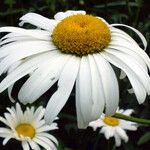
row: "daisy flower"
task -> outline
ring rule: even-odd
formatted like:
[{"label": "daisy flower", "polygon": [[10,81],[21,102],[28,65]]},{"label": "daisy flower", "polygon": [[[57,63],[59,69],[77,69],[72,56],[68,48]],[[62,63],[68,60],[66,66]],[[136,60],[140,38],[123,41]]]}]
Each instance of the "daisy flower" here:
[{"label": "daisy flower", "polygon": [[6,113],[4,113],[4,117],[1,117],[0,115],[0,121],[6,125],[7,126],[9,126],[7,128],[3,127],[0,127],[0,137],[4,138],[3,143],[4,146],[11,138],[15,139],[19,141],[21,141],[23,149],[24,150],[28,150],[31,148],[30,147],[34,150],[41,150],[40,146],[46,149],[47,150],[56,150],[55,144],[56,146],[58,143],[57,139],[55,137],[48,133],[47,132],[51,130],[58,129],[57,124],[55,123],[50,124],[52,125],[47,125],[46,126],[45,121],[43,118],[45,109],[42,107],[38,107],[35,111],[35,108],[33,107],[29,108],[27,107],[25,112],[23,112],[18,102],[16,105],[16,108],[12,107],[13,108],[7,108],[8,112]]},{"label": "daisy flower", "polygon": [[102,18],[86,14],[86,11],[68,11],[57,13],[54,17],[54,19],[49,19],[34,13],[28,13],[19,19],[21,20],[20,24],[21,26],[25,23],[29,23],[36,27],[35,29],[27,29],[16,27],[4,27],[0,28],[0,32],[10,32],[1,38],[0,57],[0,74],[6,71],[10,66],[19,61],[22,61],[15,69],[4,78],[0,84],[0,92],[1,92],[8,88],[25,75],[29,74],[29,77],[20,90],[18,94],[18,98],[23,104],[32,103],[35,101],[50,88],[53,84],[57,82],[58,88],[56,92],[51,97],[46,107],[45,116],[46,123],[51,123],[64,106],[67,101],[75,84],[77,118],[79,128],[86,128],[90,122],[99,118],[105,108],[107,116],[114,114],[118,106],[119,98],[119,89],[117,79],[114,71],[111,65],[112,64],[125,72],[130,81],[138,101],[140,103],[144,102],[147,94],[150,94],[150,79],[148,74],[148,70],[150,67],[150,59],[144,51],[128,34],[115,27],[118,26],[122,26],[131,29],[140,37],[145,49],[147,44],[145,39],[141,33],[135,29],[129,26],[121,24],[109,24]]},{"label": "daisy flower", "polygon": [[[89,125],[90,126],[92,127],[94,131],[98,128],[101,127],[100,133],[103,133],[104,134],[106,139],[108,140],[109,138],[114,137],[115,139],[116,146],[120,146],[121,144],[121,139],[122,139],[126,142],[128,142],[128,137],[125,131],[128,130],[134,131],[137,130],[137,124],[133,122],[128,121],[120,119],[114,117],[106,116],[103,114],[102,115],[98,120],[90,122]],[[132,114],[133,110],[131,109],[124,110],[120,109],[122,110],[117,110],[117,112],[125,115],[130,116]]]}]

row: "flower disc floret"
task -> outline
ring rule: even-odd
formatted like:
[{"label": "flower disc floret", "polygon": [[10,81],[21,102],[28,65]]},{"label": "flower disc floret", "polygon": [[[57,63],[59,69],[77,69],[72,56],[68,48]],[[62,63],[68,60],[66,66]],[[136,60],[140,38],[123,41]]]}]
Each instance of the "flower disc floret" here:
[{"label": "flower disc floret", "polygon": [[31,139],[34,138],[35,134],[35,130],[33,126],[29,124],[19,124],[16,128],[17,134],[18,132],[19,137],[22,136],[26,137],[30,137]]},{"label": "flower disc floret", "polygon": [[76,15],[75,15],[67,17],[64,19],[59,23],[58,24],[53,31],[52,36],[52,40],[55,45],[63,52],[65,53],[69,53],[79,55],[85,55],[102,51],[105,47],[107,47],[111,39],[110,31],[106,23],[105,24],[102,20],[90,15],[86,15],[78,14]]},{"label": "flower disc floret", "polygon": [[108,125],[111,126],[118,126],[119,124],[119,119],[113,117],[107,116],[108,117],[104,117],[103,122]]}]

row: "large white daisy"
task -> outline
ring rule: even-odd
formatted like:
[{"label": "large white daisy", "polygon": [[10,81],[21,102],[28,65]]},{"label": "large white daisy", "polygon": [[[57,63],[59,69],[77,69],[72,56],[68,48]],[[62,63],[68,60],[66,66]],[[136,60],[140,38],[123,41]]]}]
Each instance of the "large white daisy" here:
[{"label": "large white daisy", "polygon": [[113,115],[118,106],[119,96],[119,91],[117,79],[114,71],[111,65],[112,64],[125,72],[131,83],[138,101],[140,103],[144,102],[147,93],[150,94],[150,79],[148,74],[148,70],[150,67],[150,60],[149,58],[142,48],[139,47],[135,40],[131,38],[128,34],[121,30],[116,28],[115,26],[123,26],[129,28],[139,35],[146,49],[146,41],[142,34],[132,27],[120,24],[108,24],[104,19],[90,15],[86,15],[86,11],[66,11],[57,13],[54,17],[54,19],[49,19],[34,13],[29,13],[20,18],[21,22],[20,24],[29,23],[37,27],[36,29],[26,29],[15,27],[4,27],[0,28],[0,32],[10,32],[1,39],[0,56],[0,74],[6,71],[10,66],[19,61],[21,62],[12,72],[8,74],[0,84],[0,92],[1,92],[10,87],[9,94],[10,94],[13,84],[25,75],[30,74],[30,76],[20,89],[18,96],[19,100],[23,103],[32,103],[38,99],[43,94],[58,80],[58,89],[51,97],[46,108],[45,117],[47,123],[51,123],[66,103],[75,84],[76,100],[76,104],[78,124],[78,128],[86,128],[90,122],[99,118],[105,108],[107,115]]},{"label": "large white daisy", "polygon": [[16,107],[17,108],[11,107],[13,108],[7,108],[8,112],[6,113],[4,113],[4,117],[1,117],[0,115],[0,121],[9,127],[0,127],[0,137],[4,138],[3,143],[4,146],[9,140],[13,138],[19,141],[21,141],[23,149],[24,150],[30,150],[30,146],[33,150],[41,150],[40,146],[41,146],[47,150],[56,150],[56,146],[58,143],[57,139],[55,137],[48,133],[48,131],[57,129],[58,128],[56,123],[52,123],[51,125],[47,125],[46,126],[45,121],[43,118],[45,109],[42,107],[38,107],[36,111],[34,107],[29,108],[27,107],[25,112],[23,112],[19,104],[17,102]]},{"label": "large white daisy", "polygon": [[[103,133],[104,134],[106,139],[108,140],[109,138],[114,137],[115,139],[116,146],[120,146],[121,144],[121,139],[122,139],[126,142],[128,142],[128,137],[126,133],[126,130],[134,131],[137,130],[137,124],[133,122],[128,121],[116,118],[108,116],[105,116],[103,113],[102,116],[98,119],[95,121],[90,122],[89,125],[90,126],[92,127],[94,131],[98,128],[101,128],[100,133]],[[121,110],[117,110],[117,112],[125,115],[129,116],[131,115],[133,111],[132,109],[126,109],[128,110],[119,109]]]}]

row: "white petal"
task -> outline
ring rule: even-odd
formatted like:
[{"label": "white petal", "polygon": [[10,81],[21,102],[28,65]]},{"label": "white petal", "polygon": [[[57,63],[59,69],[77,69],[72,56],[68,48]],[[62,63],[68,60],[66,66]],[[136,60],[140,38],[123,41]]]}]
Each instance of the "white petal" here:
[{"label": "white petal", "polygon": [[103,86],[102,90],[104,90],[105,99],[106,103],[106,114],[109,115],[113,115],[116,111],[118,106],[119,100],[119,92],[118,83],[115,73],[110,65],[102,56],[97,54],[98,55],[94,55],[95,60],[102,80],[102,84]]},{"label": "white petal", "polygon": [[58,21],[62,20],[67,17],[78,14],[82,14],[85,15],[86,13],[86,12],[81,10],[77,11],[67,10],[69,11],[63,12],[57,12],[59,13],[55,14],[54,19],[58,20]]},{"label": "white petal", "polygon": [[75,82],[79,67],[80,58],[75,56],[72,56],[68,61],[66,65],[64,67],[64,69],[63,69],[58,82],[58,87],[57,91],[53,94],[48,103],[46,108],[45,115],[45,119],[47,123],[52,123],[55,118],[65,104],[69,97],[73,88]]},{"label": "white petal", "polygon": [[126,142],[128,141],[128,137],[125,131],[119,127],[116,129],[116,131],[121,138]]},{"label": "white petal", "polygon": [[95,132],[97,128],[104,126],[104,124],[101,118],[98,119],[89,123],[89,126],[91,126]]},{"label": "white petal", "polygon": [[11,136],[6,137],[3,141],[3,145],[6,145],[8,141],[13,137]]},{"label": "white petal", "polygon": [[37,145],[32,139],[28,141],[29,145],[30,145],[32,150],[35,149],[36,150],[37,146]]},{"label": "white petal", "polygon": [[55,20],[51,19],[49,19],[38,14],[34,13],[28,13],[26,14],[19,19],[22,21],[19,25],[21,26],[25,23],[29,23],[43,29],[50,31],[54,30],[53,29],[57,24],[57,22]]},{"label": "white petal", "polygon": [[14,124],[17,124],[18,122],[17,114],[16,109],[14,112],[14,110],[9,108],[8,106],[7,109],[11,115],[13,119]]},{"label": "white petal", "polygon": [[11,134],[12,134],[12,130],[11,129],[3,128],[1,126],[0,131],[0,136],[2,133]]},{"label": "white petal", "polygon": [[56,149],[56,148],[53,142],[49,139],[45,137],[37,136],[36,138],[44,142],[48,145],[49,145],[49,146],[52,150]]},{"label": "white petal", "polygon": [[33,119],[34,118],[33,122],[38,122],[39,121],[43,118],[45,110],[42,106],[38,107],[34,113]]},{"label": "white petal", "polygon": [[125,72],[122,70],[121,71],[119,79],[124,79],[126,76]]},{"label": "white petal", "polygon": [[101,131],[100,129],[100,133],[103,133],[105,136],[107,140],[114,135],[114,131],[112,127],[108,126],[104,127],[102,127]]},{"label": "white petal", "polygon": [[[49,51],[56,50],[55,46],[51,45],[50,44],[49,42],[39,41],[32,41],[28,42],[17,42],[15,45],[14,43],[9,46],[5,46],[7,47],[1,49],[0,53],[1,55],[0,57],[5,57],[0,63],[0,74],[1,74],[7,69],[14,63],[21,60],[22,59],[29,56],[44,52]],[[9,55],[6,57],[4,56]]]},{"label": "white petal", "polygon": [[129,66],[128,66],[115,56],[105,51],[106,52],[100,54],[103,55],[104,59],[105,58],[111,63],[117,67],[122,69],[127,75],[135,92],[138,102],[140,103],[144,101],[146,97],[146,92],[143,86],[139,81],[139,79],[133,70],[130,69]]},{"label": "white petal", "polygon": [[118,134],[114,134],[114,136],[116,144],[117,147],[121,145],[121,139],[119,135]]},{"label": "white petal", "polygon": [[[14,103],[15,101],[11,95],[14,85],[15,84],[11,85],[12,86],[8,87],[8,95],[11,102]],[[8,73],[10,73],[15,69],[21,64],[21,61],[19,61],[17,62],[11,66],[8,70]]]},{"label": "white petal", "polygon": [[14,128],[15,127],[14,120],[13,116],[8,113],[4,113],[4,115],[9,124],[10,129],[11,128]]},{"label": "white petal", "polygon": [[37,136],[42,136],[47,138],[51,140],[58,145],[58,141],[57,140],[54,136],[47,133],[43,133],[45,132],[41,133],[38,133]]},{"label": "white petal", "polygon": [[22,144],[23,150],[30,150],[30,148],[27,142],[25,141],[23,141]]},{"label": "white petal", "polygon": [[79,122],[78,124],[79,128],[86,128],[91,120],[92,121],[93,121],[91,117],[91,111],[93,103],[92,98],[92,94],[91,75],[90,68],[87,56],[83,56],[81,60],[79,73],[77,78],[79,83],[76,83],[80,86],[78,87],[80,91],[79,92],[79,97],[76,98],[80,98],[76,101],[78,101],[77,110],[79,106],[80,109],[84,120],[84,127],[81,127]]},{"label": "white petal", "polygon": [[47,150],[52,150],[50,146],[44,141],[40,139],[36,138],[32,139],[37,143],[43,147]]},{"label": "white petal", "polygon": [[14,103],[15,103],[15,100],[11,95],[14,85],[15,84],[11,85],[12,86],[8,87],[8,96],[11,102]]},{"label": "white petal", "polygon": [[[112,42],[109,47],[109,48],[119,51],[123,53],[125,53],[131,56],[139,62],[139,63],[143,68],[144,69],[147,71],[147,63],[145,61],[140,55],[133,51],[123,46],[124,45],[121,46],[115,43],[114,45],[113,42]],[[135,48],[136,50],[136,47]]]},{"label": "white petal", "polygon": [[[4,36],[0,39],[0,42],[3,42],[1,41],[8,39],[6,38],[10,39],[8,38],[20,37],[21,35],[21,34],[10,32],[12,33],[9,33]],[[1,30],[1,32],[2,32],[2,31]]]},{"label": "white petal", "polygon": [[19,41],[30,41],[39,40],[32,37],[24,36],[19,36],[17,37],[8,38],[0,42],[0,46],[5,45],[3,44],[8,44],[12,42]]},{"label": "white petal", "polygon": [[35,71],[25,83],[20,90],[18,95],[18,99],[22,102],[25,103],[30,102],[28,103],[32,103],[36,100],[52,86],[58,79],[64,65],[68,59],[68,55],[66,55],[58,54],[54,56],[48,59],[50,60],[45,64],[40,67],[40,68]]},{"label": "white petal", "polygon": [[[131,51],[133,51],[134,53],[138,53],[135,55],[140,55],[138,56],[142,58],[141,59],[145,62],[149,69],[150,71],[150,60],[148,56],[143,49],[142,49],[138,46],[133,45],[133,44],[128,42],[122,41],[122,38],[121,40],[113,41],[112,44],[113,46],[120,47],[119,49],[121,52],[121,48],[124,53],[126,52],[124,51],[128,51],[125,53],[130,53],[131,54],[130,50]],[[132,54],[133,56],[133,53]]]},{"label": "white petal", "polygon": [[148,93],[149,95],[150,93],[150,78],[148,74],[145,69],[141,66],[139,62],[134,59],[134,58],[129,55],[116,51],[112,50],[108,49],[110,50],[108,52],[114,55],[118,58],[120,59],[134,71],[138,77],[140,82],[142,83],[145,88],[145,89]]},{"label": "white petal", "polygon": [[124,111],[123,114],[129,116],[135,111],[132,109],[128,109]]},{"label": "white petal", "polygon": [[35,143],[32,139],[28,141],[30,146],[31,146],[31,149],[36,150],[40,150],[37,148],[39,148],[37,144],[38,143]]},{"label": "white petal", "polygon": [[75,91],[76,97],[75,95],[76,99],[76,102],[75,100],[76,104],[76,108],[77,118],[78,128],[84,129],[84,127],[85,129],[87,125],[86,124],[88,123],[85,123],[81,110],[80,97],[80,86],[79,79],[77,76],[76,83],[76,89],[75,87],[76,93]]},{"label": "white petal", "polygon": [[39,67],[45,58],[46,58],[51,55],[50,53],[50,55],[46,54],[44,54],[42,55],[44,56],[40,55],[36,57],[34,57],[30,59],[25,60],[24,63],[23,63],[12,72],[9,74],[7,76],[0,84],[0,92],[4,91],[6,89],[15,82],[24,76],[30,73],[34,70]]},{"label": "white petal", "polygon": [[128,121],[122,120],[121,119],[119,126],[123,129],[133,131],[137,130],[138,125],[136,123]]},{"label": "white petal", "polygon": [[145,49],[146,49],[147,45],[147,42],[144,36],[136,29],[130,26],[122,24],[111,24],[111,26],[122,26],[130,29],[134,31],[140,38],[141,39]]},{"label": "white petal", "polygon": [[103,90],[101,78],[97,67],[93,56],[91,55],[89,55],[88,58],[89,58],[89,62],[92,82],[91,81],[92,85],[91,84],[92,88],[92,98],[93,102],[92,107],[91,119],[93,120],[97,120],[101,115],[104,109],[105,101],[104,92]]},{"label": "white petal", "polygon": [[[38,29],[33,30],[29,30],[21,28],[15,27],[11,27],[7,26],[9,27],[1,27],[0,29],[0,33],[3,32],[11,32],[19,34],[26,36],[34,37],[36,39],[46,40],[50,39],[50,33],[42,30],[36,30]],[[11,36],[12,38],[14,34],[11,34]],[[6,34],[5,38],[8,37]]]},{"label": "white petal", "polygon": [[[16,110],[18,122],[21,122],[22,123],[24,119],[24,117],[23,112],[19,103],[16,103]],[[31,115],[32,117],[32,114]]]},{"label": "white petal", "polygon": [[123,40],[130,43],[134,44],[135,46],[139,46],[135,40],[133,38],[123,31],[119,29],[112,27],[110,28],[111,32],[112,40]]},{"label": "white petal", "polygon": [[52,130],[51,129],[51,126],[49,125],[45,125],[41,127],[36,130],[37,133],[48,131]]}]

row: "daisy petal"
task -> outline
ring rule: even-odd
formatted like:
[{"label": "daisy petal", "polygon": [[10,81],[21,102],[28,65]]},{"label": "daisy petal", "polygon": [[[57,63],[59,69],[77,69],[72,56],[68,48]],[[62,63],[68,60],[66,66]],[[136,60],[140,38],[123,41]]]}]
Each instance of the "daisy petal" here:
[{"label": "daisy petal", "polygon": [[58,21],[62,20],[67,17],[72,15],[81,14],[85,15],[86,13],[87,12],[80,10],[82,11],[75,11],[69,10],[65,12],[58,12],[58,13],[54,15],[55,20],[59,20]]},{"label": "daisy petal", "polygon": [[110,44],[110,49],[117,50],[115,51],[120,51],[121,53],[125,53],[131,56],[138,61],[141,66],[142,66],[144,70],[148,71],[146,62],[140,55],[133,51],[123,46],[121,46],[117,44],[113,44],[113,41],[111,45]]},{"label": "daisy petal", "polygon": [[85,127],[83,128],[86,128],[91,120],[92,121],[94,120],[91,117],[91,111],[93,103],[92,100],[92,95],[91,80],[91,76],[89,62],[87,58],[86,57],[82,57],[80,65],[80,68],[78,76],[79,84],[79,91],[80,89],[79,95],[79,99],[81,100],[76,100],[80,102],[80,106],[76,106],[79,107],[80,107],[83,118],[85,123]]},{"label": "daisy petal", "polygon": [[[50,43],[48,42],[40,41],[42,42],[38,41],[29,41],[27,42],[18,42],[14,44],[14,43],[1,49],[2,51],[1,50],[1,54],[0,58],[5,57],[1,62],[0,63],[0,74],[1,74],[10,66],[14,63],[21,60],[22,59],[29,56],[44,52],[49,51],[56,50],[55,46],[50,46]],[[11,52],[11,54],[7,54],[9,53]],[[21,50],[21,51],[18,50],[22,49]],[[6,57],[4,56],[8,56]]]},{"label": "daisy petal", "polygon": [[89,61],[91,76],[92,82],[91,80],[92,86],[91,84],[92,88],[92,98],[93,102],[92,107],[91,119],[93,120],[97,120],[102,113],[104,109],[105,102],[104,91],[101,89],[103,89],[102,84],[101,78],[99,74],[98,69],[95,62],[94,57],[91,55],[88,56],[89,60]]},{"label": "daisy petal", "polygon": [[45,54],[44,53],[42,58],[42,55],[40,55],[36,57],[31,58],[24,61],[24,63],[23,63],[12,72],[9,74],[7,76],[0,84],[0,92],[4,91],[6,89],[15,82],[24,76],[30,73],[34,70],[40,66],[43,61],[43,59],[44,59],[50,55]]},{"label": "daisy petal", "polygon": [[117,135],[119,134],[115,134],[114,136],[116,144],[117,147],[121,145],[121,141],[120,136]]},{"label": "daisy petal", "polygon": [[132,30],[139,36],[143,43],[144,47],[145,50],[147,46],[147,42],[144,36],[136,29],[130,26],[122,24],[111,24],[111,26],[122,26],[128,28]]},{"label": "daisy petal", "polygon": [[64,67],[64,69],[63,69],[58,82],[58,88],[56,92],[53,95],[49,101],[46,108],[45,115],[45,119],[47,123],[51,123],[55,118],[66,102],[69,97],[70,94],[73,88],[76,77],[78,72],[80,59],[78,57],[72,56]]},{"label": "daisy petal", "polygon": [[23,150],[30,150],[30,148],[27,142],[25,141],[23,141],[22,144]]},{"label": "daisy petal", "polygon": [[116,131],[121,138],[126,142],[128,141],[128,137],[125,131],[119,127],[116,129]]},{"label": "daisy petal", "polygon": [[13,137],[11,136],[6,137],[3,141],[3,145],[6,145],[8,141]]},{"label": "daisy petal", "polygon": [[4,128],[1,127],[0,130],[0,135],[2,133],[11,134],[12,132],[10,129]]},{"label": "daisy petal", "polygon": [[150,93],[150,79],[148,74],[145,70],[138,62],[139,61],[137,61],[129,55],[115,51],[109,49],[109,50],[108,52],[114,55],[120,59],[133,70],[134,70],[134,71],[138,77],[140,82],[142,83],[145,88],[145,89],[148,93],[149,95]]},{"label": "daisy petal", "polygon": [[115,56],[105,51],[104,53],[101,53],[102,56],[111,63],[117,67],[122,69],[127,75],[130,81],[136,95],[138,102],[141,103],[145,100],[146,96],[146,92],[143,86],[139,81],[139,79],[136,74],[135,74],[133,70],[131,70],[129,66],[128,66]]},{"label": "daisy petal", "polygon": [[76,98],[76,102],[75,100],[76,104],[76,108],[77,118],[78,128],[82,129],[86,128],[86,122],[85,124],[84,119],[81,111],[80,96],[80,87],[79,89],[80,85],[79,82],[79,78],[77,75],[76,84],[76,88],[75,86],[76,90],[76,94],[75,92],[76,96],[75,94]]},{"label": "daisy petal", "polygon": [[119,100],[119,90],[118,83],[115,73],[109,63],[102,57],[104,55],[93,55],[95,56],[95,60],[101,77],[102,83],[103,88],[102,88],[104,91],[105,98],[106,104],[106,114],[109,115],[113,115],[116,111],[118,106]]},{"label": "daisy petal", "polygon": [[46,142],[42,140],[37,138],[34,138],[33,141],[34,141],[43,147],[47,150],[52,150],[50,146],[46,143],[44,143]]},{"label": "daisy petal", "polygon": [[47,133],[43,133],[45,132],[41,133],[38,133],[38,136],[45,137],[51,140],[58,145],[58,141],[57,140],[54,136]]},{"label": "daisy petal", "polygon": [[[6,26],[8,27],[1,27],[0,29],[0,33],[3,32],[10,32],[20,34],[26,36],[28,36],[33,37],[37,39],[46,40],[50,39],[49,36],[50,34],[49,33],[45,31],[39,30],[35,29],[37,30],[29,30],[16,27],[12,27]],[[5,38],[9,36],[6,35],[6,36],[2,38]],[[14,34],[11,34],[11,36],[12,38]]]},{"label": "daisy petal", "polygon": [[[68,56],[60,56],[59,52],[58,54],[51,58],[48,62],[37,69],[30,77],[25,83],[20,90],[18,95],[18,99],[23,103],[28,103],[26,102],[32,103],[36,100],[44,93],[57,81],[60,74],[64,65],[68,59]],[[47,68],[46,70],[44,69]],[[40,84],[40,88],[39,86]]]},{"label": "daisy petal", "polygon": [[45,137],[38,136],[37,139],[38,139],[44,142],[48,145],[49,145],[49,146],[52,150],[56,150],[56,148],[53,142],[49,139]]},{"label": "daisy petal", "polygon": [[52,31],[57,24],[57,21],[53,20],[54,19],[49,19],[38,14],[34,13],[28,13],[26,14],[20,18],[21,21],[19,25],[21,26],[25,23],[29,23],[45,30]]},{"label": "daisy petal", "polygon": [[11,94],[12,92],[13,86],[14,88],[14,84],[12,84],[12,85],[8,87],[8,96],[11,102],[14,103],[15,103],[15,99],[13,98]]}]

